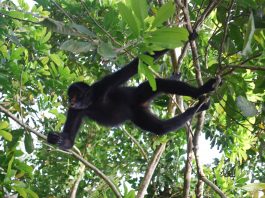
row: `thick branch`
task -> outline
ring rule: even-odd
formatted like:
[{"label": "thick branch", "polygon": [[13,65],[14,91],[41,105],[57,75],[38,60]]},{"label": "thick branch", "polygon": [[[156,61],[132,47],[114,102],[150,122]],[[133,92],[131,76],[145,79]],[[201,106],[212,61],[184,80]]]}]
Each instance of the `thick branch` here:
[{"label": "thick branch", "polygon": [[[96,167],[94,165],[87,161],[79,155],[74,151],[73,150],[69,150],[69,153],[73,155],[76,159],[83,163],[86,167],[88,167],[94,171],[96,175],[103,179],[109,186],[113,191],[117,197],[121,198],[122,196],[121,194],[112,181],[102,172]],[[0,106],[0,111],[4,113],[10,118],[20,125],[21,126],[25,128],[29,131],[33,133],[43,140],[47,140],[47,137],[34,129],[25,124],[20,120],[17,118],[10,112],[1,105]]]},{"label": "thick branch", "polygon": [[[196,131],[195,132],[193,141],[194,151],[197,167],[197,172],[199,179],[197,185],[196,197],[202,197],[203,193],[202,182],[200,181],[202,176],[204,175],[201,163],[200,163],[198,155],[198,143],[200,134],[203,127],[205,117],[205,113],[203,112],[198,115],[198,119]],[[200,67],[198,52],[197,46],[195,40],[191,40],[190,43],[191,50],[192,52],[193,62],[195,69],[196,76],[197,82],[200,86],[203,84]],[[179,6],[180,6],[183,11],[184,16],[186,24],[186,28],[191,35],[195,29],[193,28],[190,20],[188,7],[182,4],[183,3],[179,0],[175,0],[178,5]],[[221,1],[213,1],[211,8],[211,10],[215,8],[215,6]],[[220,191],[216,191],[221,197],[224,195],[221,191],[221,194]],[[217,186],[216,187],[212,189],[216,190]]]},{"label": "thick branch", "polygon": [[[188,198],[190,193],[191,180],[192,166],[193,155],[192,150],[193,146],[192,139],[192,134],[190,124],[190,122],[187,122],[185,126],[187,139],[187,155],[186,153],[187,158],[185,163],[184,182],[183,194],[183,198]],[[177,60],[177,56],[174,50],[171,51],[171,60],[174,73],[179,74],[181,70],[181,64],[184,57],[187,51],[188,46],[187,42],[182,49],[180,55]],[[175,113],[176,108],[172,108],[176,106],[177,106],[182,114],[185,111],[183,103],[183,99],[182,96],[172,96],[169,105],[170,106],[168,109],[171,114]]]},{"label": "thick branch", "polygon": [[185,129],[186,129],[187,143],[187,155],[186,153],[187,158],[185,164],[184,182],[183,198],[189,198],[190,196],[191,177],[192,171],[192,163],[193,157],[194,157],[192,152],[193,146],[193,137],[191,129],[188,124],[186,124]]},{"label": "thick branch", "polygon": [[[222,1],[220,0],[215,0],[210,2],[208,6],[200,17],[195,23],[194,26],[192,26],[189,15],[188,4],[184,5],[180,0],[175,0],[176,4],[182,9],[184,15],[186,26],[187,29],[190,34],[193,34],[202,23],[205,19],[217,5]],[[191,152],[193,144],[196,148],[198,145],[198,141],[196,146],[193,142],[192,140],[192,136],[191,127],[190,129],[188,125],[186,125],[188,144],[188,148],[186,167],[185,178],[185,182],[184,180],[185,187],[183,196],[188,198],[189,194],[189,188],[190,179],[189,175],[191,174],[191,164],[192,156]],[[197,47],[195,40],[191,40],[190,43],[191,48],[192,52],[193,62],[195,68],[196,78],[199,85],[203,84],[200,68],[199,57]],[[199,189],[196,194],[198,196],[202,196],[203,192],[202,187],[203,189],[202,183],[199,179],[197,187],[197,189]],[[198,117],[198,121],[197,126],[203,126],[204,116],[204,114],[199,114]],[[200,132],[200,130],[193,136],[195,136],[194,138],[198,140]],[[184,50],[182,51],[185,51],[185,47]]]},{"label": "thick branch", "polygon": [[144,198],[145,192],[146,194],[147,187],[148,187],[154,172],[156,168],[161,156],[165,149],[166,145],[166,143],[162,143],[164,144],[160,144],[156,149],[153,156],[152,157],[147,169],[147,170],[143,179],[140,185],[138,193],[136,197],[137,198]]},{"label": "thick branch", "polygon": [[200,176],[200,179],[209,186],[222,198],[227,198],[225,194],[213,183],[204,176]]},{"label": "thick branch", "polygon": [[203,112],[198,115],[198,119],[195,132],[194,135],[193,144],[194,146],[194,150],[193,150],[197,166],[198,181],[196,187],[196,197],[198,198],[202,198],[203,196],[203,184],[201,181],[200,176],[205,174],[204,173],[203,170],[202,165],[199,159],[199,152],[198,154],[199,148],[199,140],[201,133],[201,132],[203,128],[205,117],[205,112]]}]

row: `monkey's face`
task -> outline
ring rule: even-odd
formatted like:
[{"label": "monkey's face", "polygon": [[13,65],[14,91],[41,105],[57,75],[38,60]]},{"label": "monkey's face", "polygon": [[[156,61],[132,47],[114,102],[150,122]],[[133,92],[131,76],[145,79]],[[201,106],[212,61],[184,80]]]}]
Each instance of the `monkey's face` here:
[{"label": "monkey's face", "polygon": [[91,103],[91,92],[90,87],[86,84],[82,82],[78,82],[71,85],[68,90],[68,97],[70,108],[77,109],[84,109],[88,108],[88,107]]}]

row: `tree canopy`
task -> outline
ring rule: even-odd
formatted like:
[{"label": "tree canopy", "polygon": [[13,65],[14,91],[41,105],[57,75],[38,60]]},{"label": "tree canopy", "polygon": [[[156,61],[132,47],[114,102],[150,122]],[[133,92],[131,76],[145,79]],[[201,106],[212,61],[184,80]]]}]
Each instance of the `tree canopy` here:
[{"label": "tree canopy", "polygon": [[[154,197],[260,197],[265,190],[265,56],[265,0],[211,0],[195,0],[190,2],[178,0],[84,0],[80,1],[66,0],[52,0],[18,1],[4,0],[0,2],[0,197],[16,196],[25,198],[48,197],[123,197],[127,198]],[[46,135],[51,131],[61,131],[66,118],[66,113],[68,105],[66,91],[72,82],[83,81],[90,84],[117,70],[137,56],[140,57],[137,75],[128,82],[131,87],[148,80],[152,88],[156,90],[155,77],[170,78],[175,75],[195,86],[200,86],[210,78],[218,76],[222,79],[222,85],[211,94],[211,108],[205,112],[201,113],[179,130],[160,137],[141,130],[129,122],[117,127],[107,128],[87,119],[82,126],[75,144],[75,149],[63,151],[46,143]],[[152,103],[152,110],[158,117],[165,119],[173,116],[193,105],[195,101],[187,97],[162,95]],[[207,155],[215,161],[210,164],[203,164],[199,155],[201,133],[210,143],[212,148],[218,148],[222,157]],[[157,62],[144,53],[167,48],[172,50]]]}]

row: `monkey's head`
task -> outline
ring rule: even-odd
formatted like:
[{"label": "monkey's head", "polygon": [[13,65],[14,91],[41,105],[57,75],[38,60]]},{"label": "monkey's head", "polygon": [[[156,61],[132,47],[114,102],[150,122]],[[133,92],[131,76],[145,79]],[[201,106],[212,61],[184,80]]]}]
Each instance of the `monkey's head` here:
[{"label": "monkey's head", "polygon": [[90,105],[91,97],[91,93],[90,86],[87,84],[83,82],[78,82],[71,84],[68,89],[68,97],[69,103],[71,108],[76,109],[85,109]]}]

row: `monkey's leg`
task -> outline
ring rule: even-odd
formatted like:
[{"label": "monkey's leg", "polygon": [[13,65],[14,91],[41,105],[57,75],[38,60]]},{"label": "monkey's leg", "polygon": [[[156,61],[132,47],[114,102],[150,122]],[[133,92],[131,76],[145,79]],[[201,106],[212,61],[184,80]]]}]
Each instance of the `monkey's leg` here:
[{"label": "monkey's leg", "polygon": [[139,85],[135,93],[136,100],[138,104],[144,103],[150,100],[158,94],[161,93],[165,93],[181,95],[188,96],[195,98],[197,98],[202,95],[211,91],[213,91],[216,86],[217,79],[211,79],[202,86],[198,88],[192,86],[184,82],[166,79],[156,79],[157,90],[153,91],[148,82],[145,82]]},{"label": "monkey's leg", "polygon": [[179,115],[167,120],[161,120],[149,112],[145,109],[141,108],[135,109],[134,115],[132,121],[138,126],[143,129],[147,131],[149,131],[158,135],[162,135],[168,133],[168,132],[176,130],[180,128],[195,115],[195,113],[203,111],[209,108],[210,102],[204,103],[203,98],[199,103],[192,107],[186,110],[186,111]]}]

